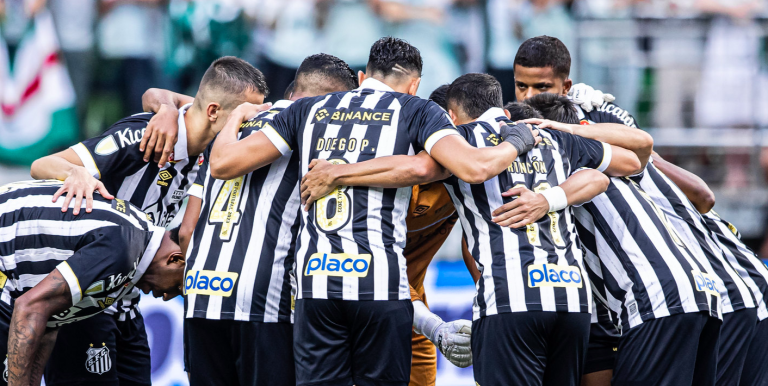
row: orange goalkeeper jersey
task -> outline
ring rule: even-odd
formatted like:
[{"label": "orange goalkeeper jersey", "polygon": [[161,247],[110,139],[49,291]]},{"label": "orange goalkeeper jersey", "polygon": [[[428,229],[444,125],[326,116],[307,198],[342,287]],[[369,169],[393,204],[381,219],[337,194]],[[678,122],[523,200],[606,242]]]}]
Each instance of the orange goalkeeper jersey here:
[{"label": "orange goalkeeper jersey", "polygon": [[404,255],[406,259],[408,279],[411,286],[411,300],[422,300],[426,303],[423,284],[427,268],[435,255],[449,235],[458,218],[456,211],[449,195],[444,185],[439,182],[415,186],[414,187],[407,217],[407,240]]}]

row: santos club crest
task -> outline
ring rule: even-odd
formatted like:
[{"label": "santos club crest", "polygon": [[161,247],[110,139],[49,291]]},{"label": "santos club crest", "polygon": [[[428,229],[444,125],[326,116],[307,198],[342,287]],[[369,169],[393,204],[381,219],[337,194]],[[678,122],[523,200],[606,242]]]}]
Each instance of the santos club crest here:
[{"label": "santos club crest", "polygon": [[86,353],[88,357],[85,364],[87,371],[100,375],[110,370],[112,363],[109,354],[109,350],[103,342],[101,348],[94,348],[92,343]]}]

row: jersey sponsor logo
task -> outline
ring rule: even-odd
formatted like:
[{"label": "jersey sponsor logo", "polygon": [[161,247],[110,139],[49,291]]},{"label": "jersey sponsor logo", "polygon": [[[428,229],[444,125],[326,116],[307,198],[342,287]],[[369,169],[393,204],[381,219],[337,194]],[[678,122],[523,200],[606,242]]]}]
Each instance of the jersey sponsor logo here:
[{"label": "jersey sponsor logo", "polygon": [[184,197],[184,195],[185,191],[181,189],[176,189],[172,194],[171,199],[173,202],[177,202],[181,201]]},{"label": "jersey sponsor logo", "polygon": [[[108,280],[109,284],[107,288],[107,292],[122,285],[127,281],[133,276],[133,272],[135,272],[135,267],[131,274],[124,276],[120,273],[111,275],[108,276]],[[134,267],[136,264],[134,262]]]},{"label": "jersey sponsor logo", "polygon": [[528,265],[529,288],[552,287],[567,287],[582,288],[583,284],[582,276],[578,267],[574,266],[563,266],[555,264],[542,264],[538,265]]},{"label": "jersey sponsor logo", "polygon": [[621,120],[624,125],[634,127],[635,123],[633,117],[625,110],[613,104],[605,102],[597,111],[608,113],[613,115],[620,120]]},{"label": "jersey sponsor logo", "polygon": [[0,290],[4,289],[5,286],[7,282],[8,278],[6,274],[2,272],[0,272]]},{"label": "jersey sponsor logo", "polygon": [[92,343],[86,352],[87,358],[85,365],[86,369],[88,372],[100,375],[107,372],[111,369],[112,363],[109,354],[109,350],[103,342],[101,348],[94,348]]},{"label": "jersey sponsor logo", "polygon": [[357,107],[353,108],[332,108],[324,107],[317,111],[313,119],[312,123],[332,124],[349,124],[372,125],[391,125],[394,110],[386,109],[369,109]]},{"label": "jersey sponsor logo", "polygon": [[718,297],[720,296],[720,292],[717,286],[717,283],[713,277],[713,276],[707,273],[696,270],[691,271],[696,287],[697,291],[704,292],[710,295]]},{"label": "jersey sponsor logo", "polygon": [[495,134],[491,133],[487,138],[486,136],[486,140],[493,144],[494,146],[499,144],[499,136],[498,138]]},{"label": "jersey sponsor logo", "polygon": [[105,288],[104,287],[104,280],[100,280],[96,282],[95,282],[88,287],[84,293],[86,295],[91,295],[99,293],[104,292]]},{"label": "jersey sponsor logo", "polygon": [[371,254],[362,254],[358,255],[342,253],[334,253],[330,254],[324,253],[313,253],[307,263],[305,271],[305,276],[321,275],[330,276],[336,276],[357,277],[359,278],[366,277],[370,266]]},{"label": "jersey sponsor logo", "polygon": [[168,187],[169,185],[169,181],[173,179],[173,175],[167,170],[161,170],[158,175],[159,180],[158,178],[157,184],[164,187]]},{"label": "jersey sponsor logo", "polygon": [[258,128],[262,128],[264,124],[269,122],[263,119],[253,119],[255,120],[250,120],[242,123],[240,126],[241,130],[243,128],[252,128],[256,127]]},{"label": "jersey sponsor logo", "polygon": [[414,209],[413,213],[415,218],[416,217],[423,216],[428,211],[431,206],[427,205],[419,205]]},{"label": "jersey sponsor logo", "polygon": [[140,142],[143,137],[146,128],[139,130],[131,130],[131,128],[127,128],[123,130],[116,132],[112,137],[116,137],[121,149],[127,146],[130,146],[138,142]]},{"label": "jersey sponsor logo", "polygon": [[105,156],[110,155],[118,151],[119,148],[113,136],[107,136],[98,142],[94,150],[97,155]]},{"label": "jersey sponsor logo", "polygon": [[128,212],[127,206],[124,200],[115,198],[112,203],[112,208],[117,211],[124,214],[127,214]]},{"label": "jersey sponsor logo", "polygon": [[97,303],[101,309],[105,309],[113,305],[117,299],[109,296],[101,300],[101,299],[97,301]]},{"label": "jersey sponsor logo", "polygon": [[239,273],[229,272],[211,271],[205,270],[195,271],[191,270],[187,272],[185,280],[185,294],[196,294],[218,296],[227,297],[231,296],[236,281]]}]

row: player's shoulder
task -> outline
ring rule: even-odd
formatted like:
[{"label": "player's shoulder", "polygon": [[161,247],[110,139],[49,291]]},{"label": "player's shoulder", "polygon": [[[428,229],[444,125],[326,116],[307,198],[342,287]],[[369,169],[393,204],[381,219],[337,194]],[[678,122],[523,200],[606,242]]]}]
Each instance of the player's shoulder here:
[{"label": "player's shoulder", "polygon": [[101,153],[113,153],[121,149],[133,146],[138,146],[142,140],[146,127],[150,120],[154,115],[154,113],[141,113],[126,117],[116,122],[103,134],[96,138],[101,138],[96,150],[101,155],[107,155]]},{"label": "player's shoulder", "polygon": [[627,110],[612,102],[605,102],[599,107],[594,109],[590,112],[583,112],[584,116],[581,122],[589,123],[590,121],[596,123],[617,123],[632,127],[638,127],[634,117]]},{"label": "player's shoulder", "polygon": [[240,128],[242,132],[241,138],[244,138],[254,132],[261,130],[267,123],[271,121],[279,114],[293,104],[293,101],[285,100],[279,100],[269,109],[261,112],[251,119],[241,123]]}]

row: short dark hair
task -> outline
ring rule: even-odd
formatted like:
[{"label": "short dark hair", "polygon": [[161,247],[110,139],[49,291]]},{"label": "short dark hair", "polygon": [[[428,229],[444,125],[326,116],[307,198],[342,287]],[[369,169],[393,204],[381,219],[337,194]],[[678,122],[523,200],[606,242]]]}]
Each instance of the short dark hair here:
[{"label": "short dark hair", "polygon": [[552,67],[555,74],[564,78],[569,76],[571,64],[571,57],[569,51],[562,41],[557,38],[543,35],[529,39],[522,43],[518,50],[514,60],[514,65],[519,65],[523,67],[534,68]]},{"label": "short dark hair", "polygon": [[347,63],[341,59],[332,55],[321,53],[306,57],[297,70],[294,85],[294,92],[309,93],[315,95],[324,95],[331,92],[352,90],[358,86],[358,80],[356,74]]},{"label": "short dark hair", "polygon": [[379,74],[385,77],[393,74],[406,75],[395,67],[398,67],[421,76],[423,65],[422,57],[419,50],[404,40],[392,37],[383,37],[374,43],[371,48],[366,69],[370,75]]},{"label": "short dark hair", "polygon": [[[263,73],[247,62],[239,58],[231,56],[226,56],[218,59],[213,62],[206,71],[201,80],[199,90],[204,95],[207,90],[214,89],[221,92],[224,95],[229,95],[235,97],[228,103],[225,101],[219,101],[224,109],[233,108],[242,103],[242,98],[238,98],[248,91],[255,91],[267,96],[269,92]],[[229,104],[234,104],[234,106],[229,106]]]},{"label": "short dark hair", "polygon": [[295,88],[295,80],[294,80],[287,86],[283,94],[283,99],[290,99],[291,96]]},{"label": "short dark hair", "polygon": [[519,102],[509,102],[503,108],[508,111],[510,115],[510,120],[515,121],[526,119],[534,118],[543,119],[541,113],[531,106],[525,103]]},{"label": "short dark hair", "polygon": [[490,108],[495,107],[501,108],[503,105],[503,101],[501,85],[496,78],[488,74],[474,73],[470,73],[461,76],[452,82],[447,91],[446,100],[449,106],[453,104],[462,109],[470,118],[475,119],[479,117]]},{"label": "short dark hair", "polygon": [[447,106],[447,102],[446,98],[448,89],[450,86],[450,84],[443,84],[437,88],[430,94],[429,99],[436,103],[445,110],[448,110]]},{"label": "short dark hair", "polygon": [[180,227],[178,226],[168,231],[170,232],[169,236],[171,241],[172,241],[178,245],[180,244],[180,239],[179,237]]},{"label": "short dark hair", "polygon": [[579,120],[575,105],[565,96],[552,93],[540,93],[522,102],[531,106],[541,113],[544,118],[555,121],[564,123],[575,124],[579,123]]}]

